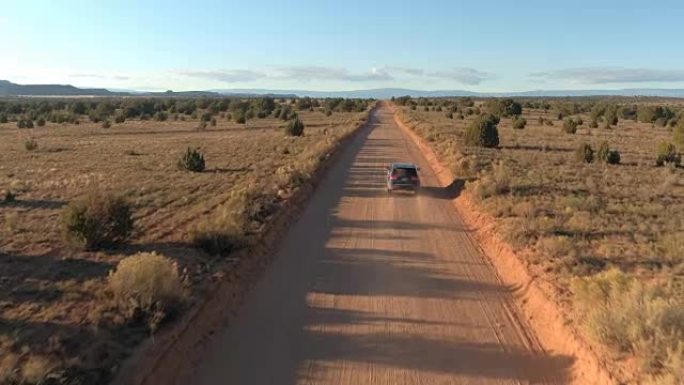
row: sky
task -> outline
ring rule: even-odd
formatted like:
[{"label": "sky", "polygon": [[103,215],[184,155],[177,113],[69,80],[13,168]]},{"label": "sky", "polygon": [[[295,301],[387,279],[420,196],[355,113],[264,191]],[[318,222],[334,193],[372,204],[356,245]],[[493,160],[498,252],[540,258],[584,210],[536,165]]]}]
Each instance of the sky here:
[{"label": "sky", "polygon": [[199,1],[89,0],[2,0],[0,11],[0,35],[3,41],[0,57],[0,78],[22,84],[54,83],[114,89],[159,90],[258,89],[335,91],[393,87],[423,90],[463,90],[490,92],[639,88],[684,88],[684,0],[576,0],[562,1],[490,0],[450,1],[356,0],[338,1],[316,0]]}]

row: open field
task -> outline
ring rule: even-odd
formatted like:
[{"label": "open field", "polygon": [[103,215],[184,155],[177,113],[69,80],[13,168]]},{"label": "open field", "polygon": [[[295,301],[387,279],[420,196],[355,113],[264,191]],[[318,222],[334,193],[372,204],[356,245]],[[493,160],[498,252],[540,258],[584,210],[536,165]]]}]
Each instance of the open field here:
[{"label": "open field", "polygon": [[[367,112],[333,112],[307,108],[297,113],[306,126],[302,137],[285,137],[283,120],[270,117],[249,119],[244,125],[216,114],[216,123],[198,130],[198,117],[163,121],[132,119],[103,128],[101,123],[82,121],[79,125],[48,122],[43,128],[19,129],[17,121],[0,124],[0,189],[7,201],[0,201],[0,383],[39,383],[48,375],[54,383],[91,384],[106,382],[125,356],[156,329],[158,321],[122,313],[113,305],[107,284],[108,275],[124,257],[142,251],[155,251],[170,257],[180,273],[187,296],[181,309],[189,307],[230,263],[230,259],[212,256],[191,246],[192,233],[220,222],[223,217],[245,215],[240,234],[248,245],[280,207],[307,179],[343,137],[353,131],[366,118]],[[62,214],[70,202],[83,198],[93,191],[122,195],[132,206],[135,228],[131,242],[113,249],[86,251],[70,246],[64,241]],[[206,161],[206,171],[196,173],[180,170],[176,164],[188,147],[201,149]],[[30,138],[36,142],[37,148],[25,144]]]},{"label": "open field", "polygon": [[[402,121],[428,141],[439,157],[455,174],[466,181],[466,193],[478,203],[478,207],[496,219],[498,232],[525,261],[537,277],[556,286],[562,304],[573,313],[576,321],[594,341],[607,347],[610,355],[656,383],[677,384],[684,373],[681,365],[684,322],[684,169],[672,166],[656,167],[657,148],[663,142],[673,142],[673,131],[669,124],[653,124],[624,119],[606,129],[604,123],[591,129],[591,109],[576,111],[570,115],[585,121],[573,135],[564,131],[564,120],[558,120],[563,107],[552,103],[549,109],[525,107],[521,116],[527,123],[523,129],[513,129],[513,118],[503,117],[498,125],[499,143],[497,148],[472,147],[465,144],[465,129],[478,115],[475,109],[487,111],[486,103],[478,102],[473,107],[459,108],[456,100],[419,100],[417,107],[403,106],[400,113]],[[619,164],[606,164],[597,159],[589,164],[576,159],[576,149],[587,142],[596,152],[604,140],[621,154]],[[645,100],[638,105],[668,103],[671,109],[678,112],[682,107],[681,102]],[[617,100],[630,107],[635,100]],[[592,103],[605,100],[593,98]]]}]

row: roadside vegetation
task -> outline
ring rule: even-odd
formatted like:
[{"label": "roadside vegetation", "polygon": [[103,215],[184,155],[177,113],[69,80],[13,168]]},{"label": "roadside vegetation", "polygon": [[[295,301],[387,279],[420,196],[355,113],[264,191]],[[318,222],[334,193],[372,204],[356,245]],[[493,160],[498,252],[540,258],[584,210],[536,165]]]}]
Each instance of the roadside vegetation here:
[{"label": "roadside vegetation", "polygon": [[[402,120],[430,144],[442,161],[460,178],[466,181],[466,192],[482,210],[495,218],[499,232],[525,261],[533,272],[556,287],[561,303],[568,304],[567,312],[590,339],[616,360],[638,362],[640,380],[657,384],[677,384],[684,376],[684,240],[684,170],[681,165],[681,155],[684,151],[684,101],[673,99],[639,98],[544,98],[474,100],[470,98],[432,99],[415,99],[396,98]],[[472,127],[482,127],[482,121],[494,121],[490,116],[498,117],[498,143],[485,146]],[[447,111],[453,116],[464,115],[464,120],[450,118],[435,108]]]},{"label": "roadside vegetation", "polygon": [[214,283],[238,268],[275,218],[284,211],[341,141],[365,121],[374,101],[345,99],[160,99],[129,98],[123,99],[0,99],[0,323],[0,384],[105,384],[135,347],[198,303]]}]

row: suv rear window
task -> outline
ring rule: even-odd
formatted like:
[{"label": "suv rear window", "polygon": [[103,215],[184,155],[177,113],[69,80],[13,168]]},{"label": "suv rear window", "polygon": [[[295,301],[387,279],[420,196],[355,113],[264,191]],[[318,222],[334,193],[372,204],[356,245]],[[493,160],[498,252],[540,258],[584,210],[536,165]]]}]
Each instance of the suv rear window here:
[{"label": "suv rear window", "polygon": [[395,168],[392,173],[393,176],[402,177],[415,177],[417,176],[417,172],[415,168]]}]

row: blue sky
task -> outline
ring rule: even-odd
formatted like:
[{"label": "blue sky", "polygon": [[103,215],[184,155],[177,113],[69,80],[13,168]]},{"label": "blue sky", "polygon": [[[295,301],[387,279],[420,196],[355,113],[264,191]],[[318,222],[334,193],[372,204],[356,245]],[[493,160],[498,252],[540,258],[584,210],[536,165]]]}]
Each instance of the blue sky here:
[{"label": "blue sky", "polygon": [[72,1],[4,0],[0,12],[0,34],[3,38],[0,78],[20,83],[65,83],[83,86],[153,90],[176,90],[250,88],[336,90],[399,87],[427,90],[462,89],[477,91],[518,91],[542,89],[607,89],[635,87],[684,88],[684,1],[585,0],[563,1],[474,1],[385,1],[268,0],[252,1],[136,1],[130,0]]}]

